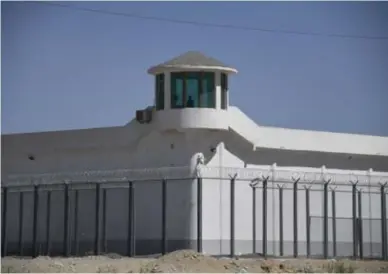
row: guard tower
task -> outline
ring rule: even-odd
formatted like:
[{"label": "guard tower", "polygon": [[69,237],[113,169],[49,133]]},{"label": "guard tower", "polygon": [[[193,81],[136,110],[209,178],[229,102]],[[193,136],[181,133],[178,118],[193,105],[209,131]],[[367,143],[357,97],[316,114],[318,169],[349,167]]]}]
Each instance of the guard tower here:
[{"label": "guard tower", "polygon": [[152,123],[157,129],[162,130],[177,129],[175,130],[196,129],[215,129],[228,130],[228,107],[229,103],[228,88],[228,79],[231,74],[237,73],[237,70],[199,52],[193,51],[189,51],[164,63],[151,67],[147,72],[155,77],[155,108],[152,114]]}]

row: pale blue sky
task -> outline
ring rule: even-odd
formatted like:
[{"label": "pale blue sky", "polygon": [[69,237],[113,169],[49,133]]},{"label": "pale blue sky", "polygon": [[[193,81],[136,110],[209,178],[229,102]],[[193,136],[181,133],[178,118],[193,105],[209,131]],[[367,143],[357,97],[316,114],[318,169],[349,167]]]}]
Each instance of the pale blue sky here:
[{"label": "pale blue sky", "polygon": [[[346,39],[213,28],[152,21],[87,12],[26,2],[2,2],[1,18],[2,22],[2,77],[1,81],[2,103],[2,133],[8,133],[55,130],[124,125],[134,116],[135,110],[146,106],[153,101],[153,80],[146,72],[148,67],[167,60],[189,50],[199,50],[237,68],[240,73],[232,78],[230,94],[231,103],[239,107],[259,124],[296,128],[381,135],[388,136],[388,40]],[[153,16],[224,24],[327,33],[375,36],[388,36],[388,2],[164,2],[67,2],[68,5]]]}]

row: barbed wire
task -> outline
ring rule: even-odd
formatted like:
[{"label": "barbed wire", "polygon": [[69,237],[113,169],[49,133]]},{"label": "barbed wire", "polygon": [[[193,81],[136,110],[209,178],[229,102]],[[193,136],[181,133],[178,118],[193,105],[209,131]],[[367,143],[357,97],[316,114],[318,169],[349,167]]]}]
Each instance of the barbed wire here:
[{"label": "barbed wire", "polygon": [[79,183],[90,182],[109,182],[114,181],[116,182],[132,180],[146,180],[171,179],[189,177],[194,175],[189,166],[182,166],[180,167],[168,167],[154,168],[132,169],[102,170],[93,170],[73,172],[46,173],[38,174],[22,174],[16,175],[14,174],[6,176],[2,180],[2,184],[9,185],[14,185],[53,184],[62,184],[65,182]]},{"label": "barbed wire", "polygon": [[275,167],[249,168],[227,167],[211,167],[199,165],[195,168],[188,166],[133,169],[101,170],[95,170],[72,172],[46,173],[38,174],[11,174],[2,178],[2,185],[13,185],[56,184],[62,184],[67,181],[72,183],[99,182],[113,182],[146,180],[177,179],[186,179],[199,177],[213,179],[230,179],[230,176],[236,174],[238,180],[250,180],[268,178],[267,180],[272,181],[290,183],[297,181],[301,184],[322,184],[328,181],[330,185],[339,185],[343,184],[348,185],[355,183],[359,185],[371,185],[378,186],[388,182],[388,173],[364,171],[342,171],[326,169],[324,171],[317,169],[314,171],[309,168],[298,168],[298,171],[287,168]]}]

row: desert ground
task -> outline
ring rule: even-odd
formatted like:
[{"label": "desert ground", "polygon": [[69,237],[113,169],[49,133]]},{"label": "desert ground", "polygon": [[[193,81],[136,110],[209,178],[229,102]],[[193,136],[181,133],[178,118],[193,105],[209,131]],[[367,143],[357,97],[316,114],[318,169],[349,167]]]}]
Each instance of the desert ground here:
[{"label": "desert ground", "polygon": [[28,258],[7,257],[2,259],[2,273],[52,272],[57,273],[65,272],[108,273],[169,273],[180,272],[197,273],[201,272],[218,273],[222,272],[229,273],[344,273],[388,273],[388,262],[380,261],[325,260],[301,259],[271,259],[253,258],[245,259],[237,258],[233,259],[229,258],[216,258],[195,252],[191,250],[183,250],[173,252],[163,256],[148,258],[132,258],[124,257],[114,254],[108,254],[104,256],[73,257],[71,258],[52,258],[48,257]]}]

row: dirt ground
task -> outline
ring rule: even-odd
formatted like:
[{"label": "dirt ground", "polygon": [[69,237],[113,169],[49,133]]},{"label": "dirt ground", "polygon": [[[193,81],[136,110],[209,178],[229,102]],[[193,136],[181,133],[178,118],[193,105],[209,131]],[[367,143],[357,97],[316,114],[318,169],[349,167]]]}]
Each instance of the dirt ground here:
[{"label": "dirt ground", "polygon": [[39,257],[34,259],[7,257],[2,259],[1,273],[53,272],[60,273],[58,272],[115,273],[131,273],[135,272],[146,273],[172,273],[176,272],[201,273],[205,272],[214,273],[226,272],[227,273],[285,273],[351,273],[355,272],[362,273],[368,272],[381,273],[388,273],[388,262],[378,261],[323,260],[293,259],[273,259],[269,260],[259,259],[242,259],[216,258],[198,253],[190,250],[183,250],[174,252],[158,258],[133,258],[121,257],[117,255],[97,256],[93,256],[78,258],[61,258]]}]

